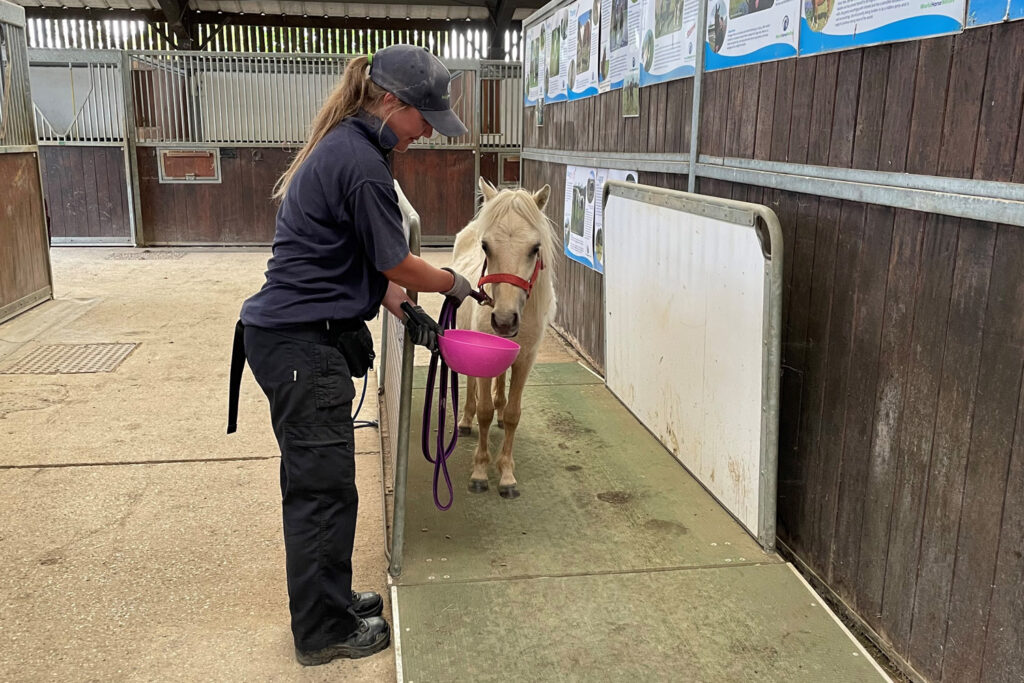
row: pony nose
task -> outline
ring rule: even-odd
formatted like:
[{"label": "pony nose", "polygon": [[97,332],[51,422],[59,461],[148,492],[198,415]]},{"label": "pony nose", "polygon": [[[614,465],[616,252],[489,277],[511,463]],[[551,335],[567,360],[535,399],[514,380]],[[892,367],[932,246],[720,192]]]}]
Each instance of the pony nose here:
[{"label": "pony nose", "polygon": [[498,335],[506,337],[511,337],[517,335],[519,324],[519,317],[517,312],[494,312],[491,316],[491,326]]}]

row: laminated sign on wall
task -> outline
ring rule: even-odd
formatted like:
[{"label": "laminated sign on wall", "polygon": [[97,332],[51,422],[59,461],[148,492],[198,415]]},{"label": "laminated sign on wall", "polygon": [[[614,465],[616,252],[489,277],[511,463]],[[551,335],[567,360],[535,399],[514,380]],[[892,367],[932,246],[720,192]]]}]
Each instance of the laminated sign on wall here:
[{"label": "laminated sign on wall", "polygon": [[796,56],[798,45],[798,26],[799,0],[708,0],[707,29],[706,69],[710,71],[742,65]]},{"label": "laminated sign on wall", "polygon": [[963,27],[966,0],[940,0],[932,2],[897,0],[802,0],[803,4],[801,21],[800,54],[805,55],[869,45],[959,32]]},{"label": "laminated sign on wall", "polygon": [[695,73],[695,61],[698,39],[696,27],[698,0],[646,0],[643,34],[641,42],[641,71],[640,82],[641,86],[691,76]]},{"label": "laminated sign on wall", "polygon": [[600,0],[580,0],[569,7],[569,34],[567,40],[571,55],[568,68],[569,99],[580,99],[597,94],[598,48],[598,37],[601,5]]}]

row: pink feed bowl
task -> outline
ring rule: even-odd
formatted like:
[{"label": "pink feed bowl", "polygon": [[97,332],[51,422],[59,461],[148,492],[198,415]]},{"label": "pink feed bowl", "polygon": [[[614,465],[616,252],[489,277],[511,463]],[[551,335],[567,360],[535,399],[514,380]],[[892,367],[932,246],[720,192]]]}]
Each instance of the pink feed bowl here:
[{"label": "pink feed bowl", "polygon": [[519,353],[521,347],[511,340],[489,334],[470,330],[448,329],[438,340],[441,355],[450,368],[461,374],[474,377],[494,377],[500,375],[512,365]]}]

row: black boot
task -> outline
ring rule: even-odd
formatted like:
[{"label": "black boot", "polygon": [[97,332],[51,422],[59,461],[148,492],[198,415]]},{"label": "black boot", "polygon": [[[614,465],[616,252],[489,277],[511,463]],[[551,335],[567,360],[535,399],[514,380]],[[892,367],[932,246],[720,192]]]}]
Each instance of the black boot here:
[{"label": "black boot", "polygon": [[390,643],[390,628],[387,622],[379,617],[372,617],[367,619],[360,619],[356,631],[343,641],[315,651],[303,651],[296,648],[296,658],[299,663],[305,666],[313,666],[325,664],[337,658],[349,658],[353,659],[365,657],[386,649]]},{"label": "black boot", "polygon": [[363,619],[380,616],[383,610],[383,601],[380,595],[374,592],[357,592],[353,591],[351,610],[358,617]]}]

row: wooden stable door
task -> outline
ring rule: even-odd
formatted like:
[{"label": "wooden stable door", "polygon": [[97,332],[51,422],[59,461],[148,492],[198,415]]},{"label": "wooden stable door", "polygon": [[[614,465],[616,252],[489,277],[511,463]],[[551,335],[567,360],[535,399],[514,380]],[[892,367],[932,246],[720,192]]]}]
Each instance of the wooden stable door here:
[{"label": "wooden stable door", "polygon": [[48,245],[37,154],[33,152],[0,153],[0,178],[4,178],[6,187],[0,198],[0,310],[0,322],[34,305],[50,298],[52,291]]},{"label": "wooden stable door", "polygon": [[422,243],[426,246],[453,243],[455,235],[472,219],[475,211],[476,167],[474,151],[462,149],[411,149],[404,153],[394,155],[392,164],[394,176],[420,217]]}]

